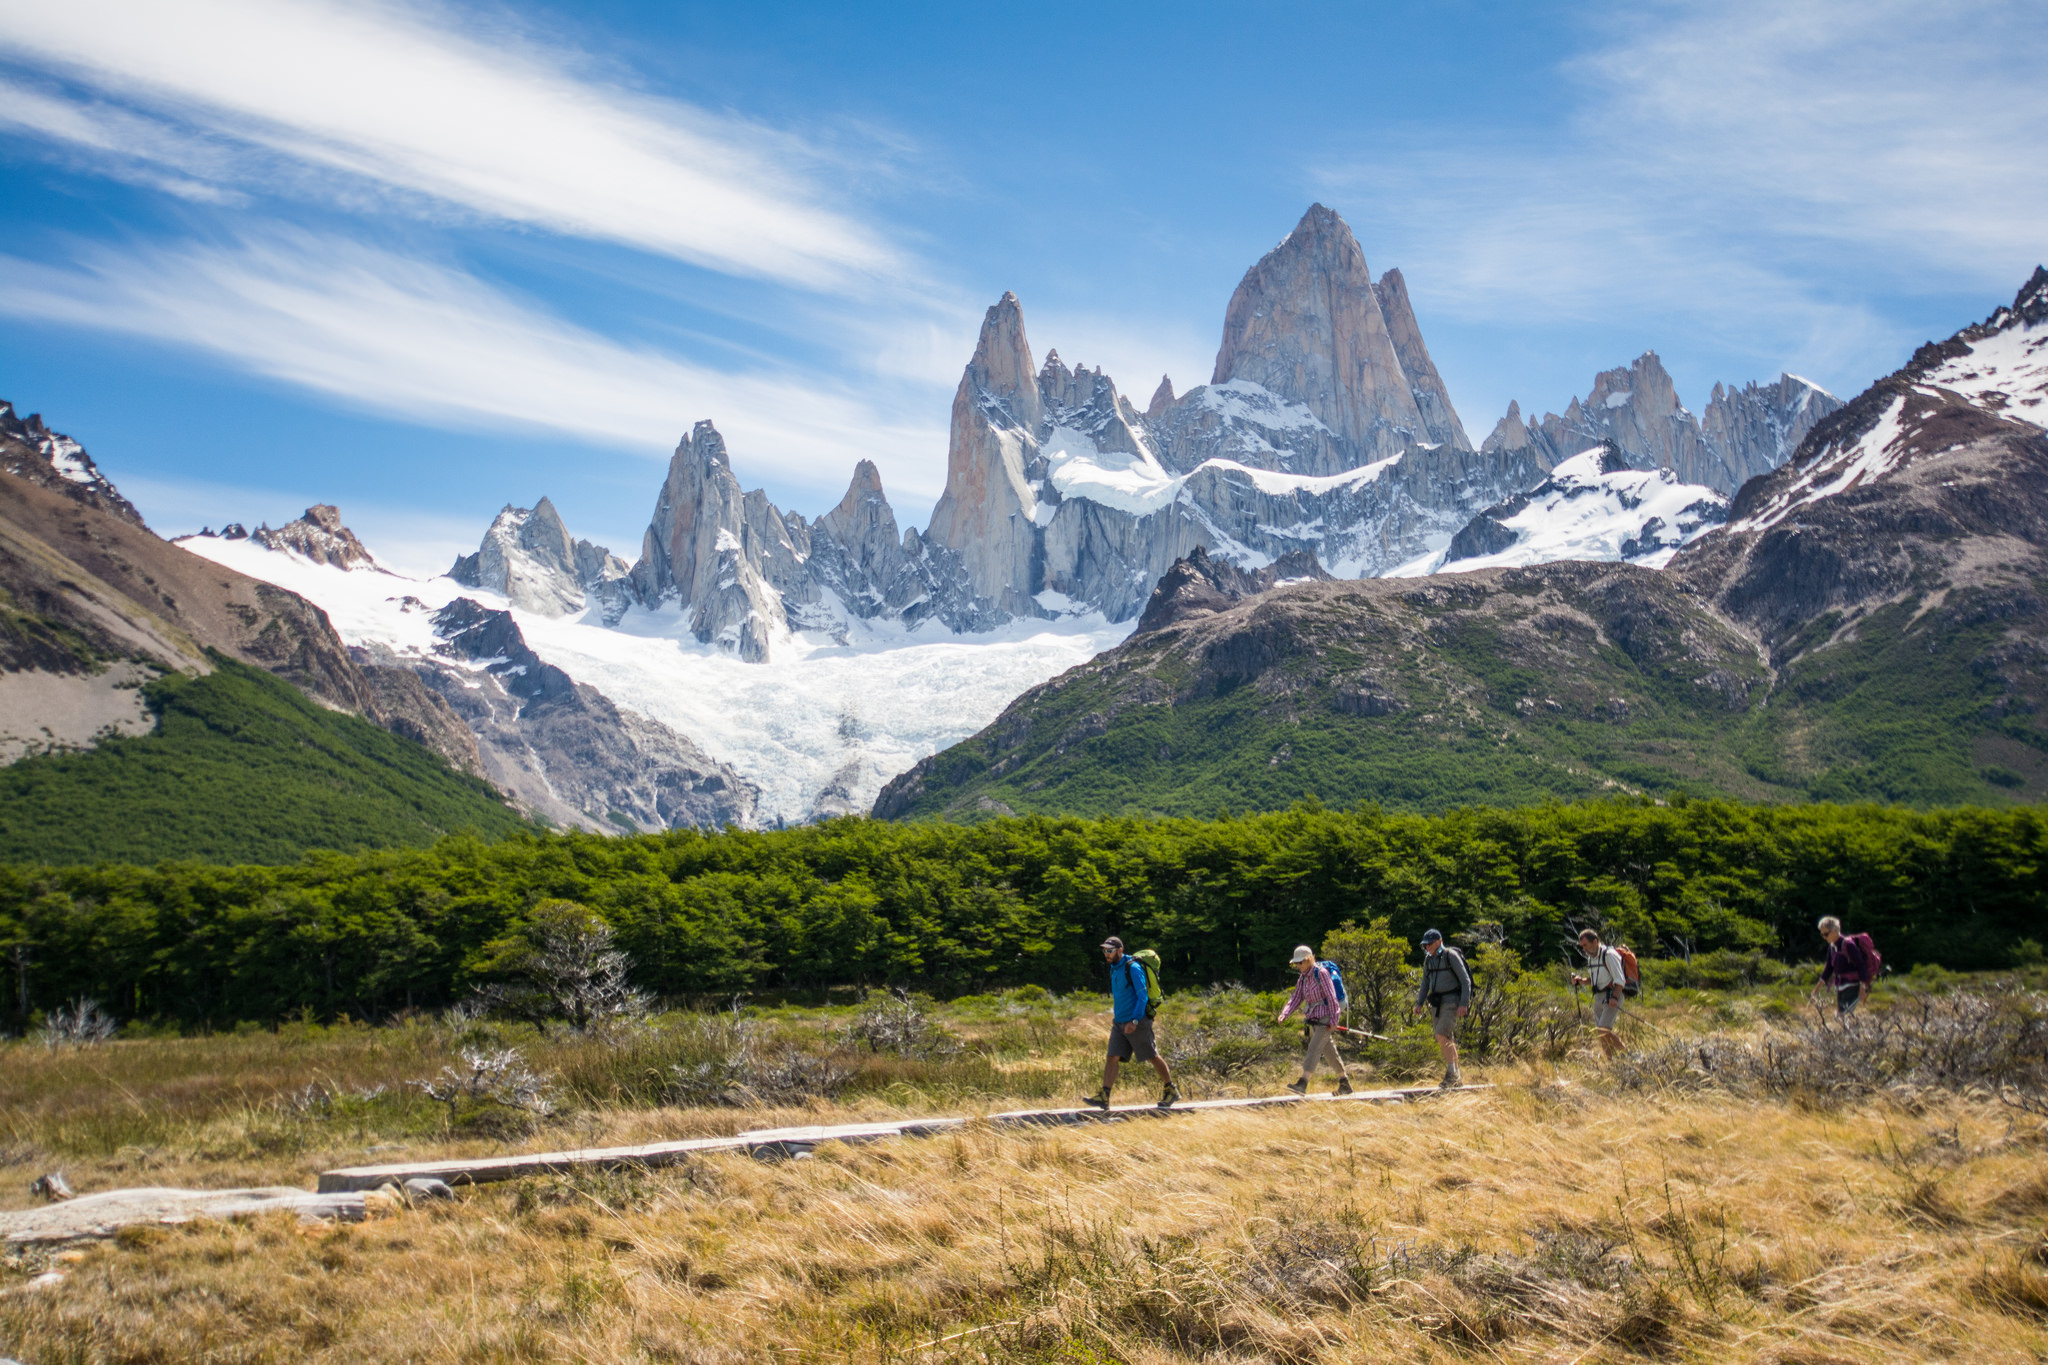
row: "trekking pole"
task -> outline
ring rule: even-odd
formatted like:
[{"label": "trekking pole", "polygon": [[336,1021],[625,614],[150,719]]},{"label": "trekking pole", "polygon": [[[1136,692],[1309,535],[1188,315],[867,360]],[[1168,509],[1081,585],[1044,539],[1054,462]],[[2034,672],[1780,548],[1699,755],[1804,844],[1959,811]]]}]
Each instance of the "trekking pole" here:
[{"label": "trekking pole", "polygon": [[1383,1035],[1360,1029],[1336,1024],[1331,1031],[1351,1036],[1390,1042],[1394,1040]]},{"label": "trekking pole", "polygon": [[1633,1021],[1641,1024],[1667,1037],[1673,1036],[1640,1014],[1621,1006],[1617,1009]]},{"label": "trekking pole", "polygon": [[1566,969],[1567,977],[1570,982],[1575,1004],[1575,1023],[1583,1023],[1583,1009],[1580,1001],[1578,984],[1567,953],[1561,950],[1561,961]]}]

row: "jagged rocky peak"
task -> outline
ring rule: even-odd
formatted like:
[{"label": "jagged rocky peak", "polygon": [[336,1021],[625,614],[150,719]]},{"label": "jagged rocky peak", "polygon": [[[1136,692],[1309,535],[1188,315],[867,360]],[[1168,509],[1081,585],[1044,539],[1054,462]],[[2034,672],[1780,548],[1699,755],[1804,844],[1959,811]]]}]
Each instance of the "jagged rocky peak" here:
[{"label": "jagged rocky peak", "polygon": [[1727,497],[1749,479],[1782,465],[1818,421],[1842,406],[1840,400],[1809,382],[1787,374],[1771,385],[1749,384],[1739,390],[1716,384],[1703,421],[1683,406],[1672,378],[1654,351],[1645,352],[1629,365],[1599,372],[1586,399],[1573,398],[1562,415],[1551,413],[1525,426],[1514,404],[1482,450],[1530,449],[1547,468],[1604,441],[1614,444],[1636,469],[1667,469],[1682,483],[1706,486]]},{"label": "jagged rocky peak", "polygon": [[455,582],[501,594],[516,608],[558,617],[579,612],[596,603],[606,625],[616,624],[633,599],[627,583],[628,566],[605,547],[573,538],[550,498],[543,496],[532,508],[504,507],[486,532],[476,553],[458,558],[448,573]]},{"label": "jagged rocky peak", "polygon": [[1408,379],[1430,442],[1459,449],[1471,449],[1469,440],[1451,402],[1448,391],[1427,350],[1406,289],[1404,278],[1398,268],[1389,268],[1374,286],[1375,297],[1379,302],[1399,360]]},{"label": "jagged rocky peak", "polygon": [[1296,550],[1260,569],[1247,571],[1209,554],[1199,546],[1173,564],[1157,583],[1136,629],[1137,635],[1159,630],[1197,616],[1224,611],[1245,598],[1258,595],[1284,583],[1331,580],[1311,550]]},{"label": "jagged rocky peak", "polygon": [[264,524],[249,534],[249,539],[271,550],[290,551],[319,563],[346,570],[379,568],[374,558],[342,520],[337,507],[323,504],[307,508],[301,517],[274,529]]},{"label": "jagged rocky peak", "polygon": [[[969,591],[957,555],[914,534],[899,535],[877,469],[870,460],[858,463],[847,493],[838,506],[814,521],[777,509],[762,490],[741,491],[723,440],[711,421],[701,421],[676,449],[628,583],[634,601],[652,610],[671,604],[686,613],[693,636],[755,662],[767,661],[777,633],[809,630],[844,640],[851,620],[887,616],[913,626],[934,616],[956,630],[987,629],[1004,619]],[[1024,391],[1010,391],[1011,406],[1022,407],[1038,393],[1035,378]],[[1009,366],[1003,382],[1014,380],[1015,366]]]},{"label": "jagged rocky peak", "polygon": [[[1395,455],[1420,442],[1470,449],[1423,344],[1399,276],[1392,273],[1377,286],[1354,234],[1335,211],[1315,203],[1285,240],[1247,272],[1230,301],[1211,384],[1250,383],[1306,408],[1335,434],[1351,467]],[[1434,422],[1425,416],[1419,394],[1437,411]],[[1395,326],[1390,326],[1386,304],[1396,307]]]},{"label": "jagged rocky peak", "polygon": [[1028,465],[1037,454],[1037,436],[1043,414],[1039,387],[1019,299],[1008,291],[986,313],[975,350],[957,387],[950,423],[947,481],[925,537],[957,554],[976,595],[991,599],[1010,615],[1035,615],[1031,531],[1039,501]]},{"label": "jagged rocky peak", "polygon": [[1173,405],[1176,400],[1171,377],[1163,374],[1160,383],[1149,402],[1145,414],[1147,418],[1157,418]]},{"label": "jagged rocky peak", "polygon": [[1531,445],[1531,434],[1523,420],[1518,401],[1511,400],[1507,411],[1481,446],[1481,451],[1485,453],[1526,450]]},{"label": "jagged rocky peak", "polygon": [[138,527],[146,527],[140,512],[109,481],[78,442],[46,427],[39,413],[20,419],[12,403],[0,399],[0,472],[7,473],[118,517]]}]

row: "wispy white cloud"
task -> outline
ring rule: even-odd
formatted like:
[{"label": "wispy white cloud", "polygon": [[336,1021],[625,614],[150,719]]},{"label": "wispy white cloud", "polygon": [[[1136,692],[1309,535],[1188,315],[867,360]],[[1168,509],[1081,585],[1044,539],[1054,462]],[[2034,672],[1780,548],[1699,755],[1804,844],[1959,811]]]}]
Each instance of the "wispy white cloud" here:
[{"label": "wispy white cloud", "polygon": [[788,371],[727,372],[604,338],[498,290],[462,270],[321,234],[276,232],[221,245],[186,242],[133,249],[87,248],[76,264],[59,266],[0,257],[0,314],[145,338],[363,407],[445,428],[549,432],[591,445],[662,458],[695,418],[715,419],[744,468],[743,476],[827,490],[844,479],[857,458],[872,458],[911,498],[933,497],[944,475],[944,428],[880,409],[868,394]]},{"label": "wispy white cloud", "polygon": [[1314,172],[1378,247],[1429,265],[1407,272],[1421,308],[1464,321],[1538,329],[1645,319],[1797,368],[1869,374],[1889,368],[1913,340],[1872,304],[1877,295],[1976,291],[2003,296],[2048,247],[2048,178],[2040,169],[2048,128],[2048,25],[2030,0],[1970,0],[1936,7],[1911,0],[1815,0],[1791,7],[1764,0],[1665,0],[1619,14],[1603,9],[1593,46],[1555,73],[1557,101],[1569,113],[1561,129],[1419,134]]},{"label": "wispy white cloud", "polygon": [[260,178],[286,166],[448,206],[489,219],[629,246],[728,272],[833,292],[905,279],[910,267],[881,234],[829,200],[834,171],[821,153],[796,137],[579,72],[564,58],[506,33],[482,37],[477,22],[373,0],[182,0],[173,6],[148,0],[0,0],[0,53],[29,68],[98,92],[92,101],[13,83],[5,94],[15,128],[126,163],[157,163],[178,183]]}]

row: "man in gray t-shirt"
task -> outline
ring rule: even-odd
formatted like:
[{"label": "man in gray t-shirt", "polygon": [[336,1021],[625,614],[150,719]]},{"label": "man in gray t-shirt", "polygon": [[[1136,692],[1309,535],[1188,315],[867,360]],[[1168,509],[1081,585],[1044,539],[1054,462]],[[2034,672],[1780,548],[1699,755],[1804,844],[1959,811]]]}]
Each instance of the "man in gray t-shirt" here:
[{"label": "man in gray t-shirt", "polygon": [[1421,941],[1424,957],[1422,978],[1413,1012],[1419,1016],[1427,1014],[1431,1019],[1434,1034],[1446,1067],[1442,1085],[1449,1089],[1461,1084],[1456,1037],[1459,1023],[1469,1012],[1473,990],[1470,973],[1459,952],[1445,944],[1441,932],[1433,928],[1425,932]]},{"label": "man in gray t-shirt", "polygon": [[1611,946],[1603,944],[1597,932],[1589,927],[1580,934],[1580,949],[1589,969],[1586,976],[1573,975],[1573,984],[1588,984],[1593,990],[1593,1018],[1597,1039],[1605,1056],[1610,1059],[1626,1048],[1617,1028],[1626,986],[1625,970],[1619,953]]}]

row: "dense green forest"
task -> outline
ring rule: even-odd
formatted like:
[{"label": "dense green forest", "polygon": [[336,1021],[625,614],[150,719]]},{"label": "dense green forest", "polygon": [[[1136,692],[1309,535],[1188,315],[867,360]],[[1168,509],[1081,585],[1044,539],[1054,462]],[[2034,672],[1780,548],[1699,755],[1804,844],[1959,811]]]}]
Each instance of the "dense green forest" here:
[{"label": "dense green forest", "polygon": [[1530,960],[1554,960],[1569,923],[1600,922],[1647,954],[1759,949],[1795,960],[1817,956],[1814,919],[1829,912],[1876,936],[1893,964],[1995,969],[2032,954],[2048,931],[2048,815],[2037,809],[1920,812],[1869,806],[1752,807],[1712,800],[1661,805],[1614,800],[1419,816],[1314,807],[1210,821],[1020,818],[969,826],[845,820],[780,832],[614,836],[530,833],[495,842],[454,836],[426,848],[312,856],[292,866],[0,867],[0,1009],[16,1018],[84,993],[121,1015],[217,1025],[297,1014],[369,1016],[445,1003],[467,992],[490,944],[543,900],[562,897],[592,907],[614,926],[643,987],[672,997],[891,982],[947,993],[1034,982],[1057,990],[1099,985],[1098,941],[1109,932],[1161,950],[1169,988],[1236,980],[1260,987],[1280,980],[1289,949],[1347,920],[1384,916],[1408,939],[1433,924],[1455,935],[1492,923]]},{"label": "dense green forest", "polygon": [[276,676],[215,654],[215,671],[201,678],[174,672],[145,685],[145,696],[159,723],[150,735],[106,740],[90,751],[30,757],[0,771],[0,860],[55,864],[107,860],[147,862],[170,858],[273,863],[297,860],[309,848],[421,847],[458,830],[499,838],[528,826],[486,783],[454,771],[427,749],[357,717],[327,710]]}]

